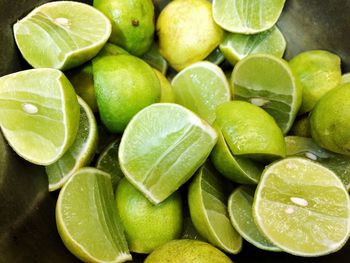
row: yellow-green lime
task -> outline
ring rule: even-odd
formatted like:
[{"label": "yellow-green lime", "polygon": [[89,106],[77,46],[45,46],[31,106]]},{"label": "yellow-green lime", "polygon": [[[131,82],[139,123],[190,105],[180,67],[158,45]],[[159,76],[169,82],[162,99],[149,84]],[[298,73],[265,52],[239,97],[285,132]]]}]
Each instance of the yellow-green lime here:
[{"label": "yellow-green lime", "polygon": [[156,205],[154,205],[125,178],[124,177],[118,184],[115,194],[116,206],[122,222],[130,251],[138,253],[150,253],[158,247],[170,241],[180,237],[182,230],[183,221],[181,196],[179,192],[175,193],[162,202]]},{"label": "yellow-green lime", "polygon": [[341,81],[343,84],[348,83],[350,83],[350,73],[345,73],[347,74],[343,74],[342,77],[342,81]]},{"label": "yellow-green lime", "polygon": [[70,177],[74,173],[79,169],[85,166],[89,165],[94,155],[97,148],[98,140],[97,126],[95,118],[92,111],[86,103],[82,99],[78,97],[78,101],[80,105],[80,118],[78,131],[77,135],[73,144],[65,153],[61,158],[54,163],[46,166],[46,172],[48,176],[49,186],[49,191],[53,191],[61,188],[64,184]]},{"label": "yellow-green lime", "polygon": [[157,204],[163,201],[185,183],[205,161],[209,155],[217,140],[217,135],[214,129],[192,112],[181,106],[176,104],[166,103],[157,103],[147,107],[134,116],[123,133],[119,149],[119,160],[122,171],[131,183],[147,197],[152,203]]},{"label": "yellow-green lime", "polygon": [[292,126],[300,107],[302,98],[302,91],[298,79],[294,77],[291,69],[286,61],[273,55],[261,54],[250,55],[236,64],[233,71],[231,79],[235,95],[235,99],[244,100],[249,102],[262,108],[274,118],[285,135]]},{"label": "yellow-green lime", "polygon": [[98,56],[111,56],[123,54],[129,54],[126,50],[118,46],[111,43],[106,43],[99,53],[98,52]]},{"label": "yellow-green lime", "polygon": [[83,168],[74,173],[61,190],[57,201],[56,210],[56,222],[59,233],[66,247],[76,256],[81,260],[85,262],[108,263],[117,263],[132,260],[130,255],[119,216],[116,209],[115,204],[110,176],[106,173],[94,168]]},{"label": "yellow-green lime", "polygon": [[168,66],[168,62],[163,58],[159,51],[159,48],[157,44],[155,42],[151,47],[141,58],[151,66],[161,72],[161,73],[165,75],[167,71]]},{"label": "yellow-green lime", "polygon": [[285,0],[213,0],[213,17],[216,23],[226,30],[234,33],[251,34],[255,34],[269,29],[275,25],[282,12],[285,2]]},{"label": "yellow-green lime", "polygon": [[298,116],[294,122],[292,127],[289,132],[290,135],[293,135],[305,137],[311,137],[311,130],[310,126],[309,115],[308,114],[304,115]]},{"label": "yellow-green lime", "polygon": [[2,131],[12,148],[23,158],[33,163],[41,165],[48,165],[58,160],[68,149],[73,143],[77,134],[79,123],[79,104],[73,87],[63,73],[55,69],[33,69],[19,72],[4,76],[0,78],[0,124]]},{"label": "yellow-green lime", "polygon": [[225,58],[223,54],[220,50],[221,49],[217,48],[209,54],[205,60],[215,64],[218,65],[222,63],[223,61],[224,63]]},{"label": "yellow-green lime", "polygon": [[97,54],[107,41],[111,33],[111,24],[107,17],[97,10],[89,5],[72,1],[57,1],[44,4],[36,8],[25,17],[14,24],[14,34],[17,45],[23,56],[32,67],[37,68],[54,68],[64,70],[78,66],[91,59]]},{"label": "yellow-green lime", "polygon": [[230,189],[228,186],[226,181],[216,172],[207,165],[203,165],[197,172],[193,180],[189,186],[188,193],[188,203],[192,222],[199,233],[213,245],[228,253],[236,254],[241,250],[242,244],[242,238],[233,227],[230,221],[227,209],[227,202]]},{"label": "yellow-green lime", "polygon": [[167,102],[171,103],[175,102],[175,95],[172,87],[169,81],[166,76],[156,69],[154,69],[154,71],[156,74],[160,83],[161,94],[160,101],[161,102]]},{"label": "yellow-green lime", "polygon": [[317,163],[307,159],[298,157],[284,159],[274,163],[266,168],[258,185],[255,195],[253,207],[253,213],[255,221],[259,228],[270,241],[284,251],[295,255],[309,257],[320,256],[332,253],[340,249],[346,242],[350,235],[350,204],[349,195],[341,181],[332,171]]}]

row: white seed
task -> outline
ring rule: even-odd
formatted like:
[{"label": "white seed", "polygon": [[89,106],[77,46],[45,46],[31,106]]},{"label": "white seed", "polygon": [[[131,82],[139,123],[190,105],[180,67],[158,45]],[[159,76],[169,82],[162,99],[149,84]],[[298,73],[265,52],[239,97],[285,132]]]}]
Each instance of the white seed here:
[{"label": "white seed", "polygon": [[288,207],[285,211],[286,214],[290,214],[294,213],[294,208],[292,207]]},{"label": "white seed", "polygon": [[249,100],[251,101],[250,102],[255,105],[258,106],[264,106],[266,104],[270,102],[270,101],[263,98],[253,98]]},{"label": "white seed", "polygon": [[310,159],[315,161],[316,159],[317,161],[317,156],[315,154],[308,152],[304,154],[306,155],[305,156]]},{"label": "white seed", "polygon": [[296,197],[291,197],[290,199],[294,204],[299,205],[304,207],[308,206],[308,201],[302,198]]},{"label": "white seed", "polygon": [[62,26],[64,26],[69,27],[70,23],[70,21],[66,18],[61,17],[57,18],[53,21],[56,23]]},{"label": "white seed", "polygon": [[38,112],[38,108],[34,105],[29,103],[24,103],[23,105],[22,103],[22,108],[26,113],[30,114],[34,114]]}]

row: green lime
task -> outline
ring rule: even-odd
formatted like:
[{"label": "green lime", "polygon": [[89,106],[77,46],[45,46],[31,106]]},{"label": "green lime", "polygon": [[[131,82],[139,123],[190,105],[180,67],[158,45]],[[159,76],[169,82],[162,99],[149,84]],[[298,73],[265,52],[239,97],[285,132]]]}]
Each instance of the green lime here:
[{"label": "green lime", "polygon": [[19,72],[4,76],[0,78],[0,125],[5,136],[12,148],[23,158],[33,163],[41,165],[48,165],[58,160],[68,149],[73,143],[77,134],[79,123],[79,104],[73,87],[63,73],[58,70],[52,69],[33,69]]},{"label": "green lime", "polygon": [[46,172],[48,176],[49,186],[49,191],[53,191],[61,188],[64,184],[71,176],[74,173],[79,169],[89,164],[94,156],[97,147],[98,139],[97,126],[95,118],[92,111],[87,104],[81,98],[77,98],[80,105],[80,118],[78,131],[77,135],[73,144],[61,158],[54,163],[46,166]]},{"label": "green lime", "polygon": [[255,34],[269,29],[275,25],[280,16],[286,0],[217,0],[213,0],[213,15],[215,22],[225,30],[236,33],[249,34]]},{"label": "green lime", "polygon": [[160,83],[161,93],[160,102],[167,102],[171,103],[175,102],[175,95],[172,87],[169,81],[166,77],[166,76],[156,69],[154,69],[154,71],[156,74]]},{"label": "green lime", "polygon": [[183,230],[181,237],[181,239],[189,239],[196,240],[205,241],[205,240],[198,232],[194,226],[192,221],[190,215],[184,217]]},{"label": "green lime", "polygon": [[347,74],[343,74],[342,77],[342,81],[341,81],[343,84],[348,83],[350,83],[350,73],[345,73]]},{"label": "green lime", "polygon": [[231,79],[236,99],[244,100],[261,107],[274,118],[285,135],[292,126],[301,105],[302,93],[299,83],[293,74],[287,62],[280,58],[271,55],[261,54],[257,54],[249,56],[237,63],[233,71]]},{"label": "green lime", "polygon": [[341,181],[332,171],[317,163],[303,158],[294,157],[281,160],[267,167],[263,173],[261,180],[256,191],[253,207],[253,213],[255,221],[259,228],[270,241],[284,251],[299,256],[320,256],[332,253],[340,249],[346,242],[350,235],[350,204],[349,195]]},{"label": "green lime", "polygon": [[217,65],[222,64],[220,63],[224,62],[225,58],[223,54],[220,50],[221,49],[217,48],[209,54],[205,60]]},{"label": "green lime", "polygon": [[179,72],[171,82],[175,95],[175,102],[182,105],[196,113],[210,124],[214,121],[216,117],[215,112],[218,105],[230,101],[231,96],[230,89],[227,79],[221,68],[212,63],[205,61],[201,62],[195,63]]},{"label": "green lime", "polygon": [[119,160],[121,168],[128,180],[139,190],[153,203],[157,204],[163,201],[185,183],[206,160],[215,144],[217,139],[217,135],[214,129],[190,111],[180,105],[168,103],[159,103],[148,106],[133,117],[124,132],[119,149]]},{"label": "green lime", "polygon": [[159,71],[163,74],[165,75],[167,71],[168,65],[167,61],[163,58],[159,51],[159,48],[157,44],[155,42],[151,47],[141,58],[151,66]]},{"label": "green lime", "polygon": [[57,201],[56,210],[56,220],[58,231],[66,247],[76,256],[84,262],[116,263],[131,260],[131,256],[129,252],[120,219],[115,206],[111,180],[108,174],[93,168],[83,168],[74,173],[61,190]]},{"label": "green lime", "polygon": [[59,1],[44,4],[38,7],[14,25],[14,34],[17,45],[26,61],[35,68],[54,68],[64,70],[78,66],[91,59],[97,54],[107,41],[111,33],[111,23],[102,13],[89,5],[77,2],[69,1]]},{"label": "green lime", "polygon": [[193,180],[189,186],[188,195],[188,202],[191,218],[194,225],[198,232],[212,244],[224,251],[229,253],[236,254],[241,250],[242,244],[242,238],[233,227],[230,221],[227,210],[228,190],[230,190],[226,182],[219,177],[220,175],[213,170],[208,166],[204,164],[197,172]]},{"label": "green lime", "polygon": [[292,128],[290,130],[289,134],[298,136],[307,137],[311,137],[311,131],[309,117],[307,113],[306,115],[302,115],[297,117],[293,124]]},{"label": "green lime", "polygon": [[118,46],[111,43],[106,43],[99,53],[98,52],[98,56],[113,56],[123,54],[129,54],[126,50]]}]

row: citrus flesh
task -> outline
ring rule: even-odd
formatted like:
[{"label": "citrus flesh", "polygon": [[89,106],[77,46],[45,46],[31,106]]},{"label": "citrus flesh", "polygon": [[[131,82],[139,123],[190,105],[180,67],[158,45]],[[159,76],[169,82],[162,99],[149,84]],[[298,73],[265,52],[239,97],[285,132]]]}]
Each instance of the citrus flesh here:
[{"label": "citrus flesh", "polygon": [[350,73],[345,73],[347,74],[343,74],[342,77],[342,82],[343,84],[348,83],[350,83]]},{"label": "citrus flesh", "polygon": [[205,60],[217,65],[222,64],[220,63],[224,62],[225,58],[223,54],[222,53],[219,48],[217,48],[209,54],[206,58]]}]

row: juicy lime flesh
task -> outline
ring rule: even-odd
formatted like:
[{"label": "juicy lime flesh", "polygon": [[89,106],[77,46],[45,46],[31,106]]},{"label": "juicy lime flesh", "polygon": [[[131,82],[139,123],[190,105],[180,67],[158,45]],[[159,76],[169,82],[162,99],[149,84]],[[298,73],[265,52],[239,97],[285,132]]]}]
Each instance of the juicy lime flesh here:
[{"label": "juicy lime flesh", "polygon": [[266,236],[276,245],[285,251],[296,255],[305,256],[318,256],[331,253],[341,248],[349,236],[350,232],[350,207],[349,196],[341,182],[334,173],[320,165],[309,160],[301,158],[287,158],[270,166],[265,170],[255,195],[255,201],[253,207],[255,221]]}]

